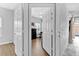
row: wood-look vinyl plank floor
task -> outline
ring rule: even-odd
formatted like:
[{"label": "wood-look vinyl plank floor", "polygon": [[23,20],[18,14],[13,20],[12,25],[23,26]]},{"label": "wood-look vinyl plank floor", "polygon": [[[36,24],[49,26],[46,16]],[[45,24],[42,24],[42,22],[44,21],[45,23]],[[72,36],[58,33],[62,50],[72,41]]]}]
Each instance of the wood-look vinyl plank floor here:
[{"label": "wood-look vinyl plank floor", "polygon": [[15,56],[16,54],[15,53],[15,49],[14,44],[10,43],[8,44],[0,45],[0,56]]},{"label": "wood-look vinyl plank floor", "polygon": [[48,55],[44,49],[42,49],[41,43],[41,39],[39,38],[35,39],[33,39],[32,42],[32,56],[48,56]]}]

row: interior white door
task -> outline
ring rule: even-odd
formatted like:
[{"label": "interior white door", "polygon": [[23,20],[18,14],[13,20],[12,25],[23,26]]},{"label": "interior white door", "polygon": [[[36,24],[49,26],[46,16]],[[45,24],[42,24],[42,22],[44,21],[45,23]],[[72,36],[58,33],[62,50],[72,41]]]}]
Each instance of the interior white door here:
[{"label": "interior white door", "polygon": [[[51,12],[49,11],[44,15],[46,16],[42,16],[45,18],[41,20],[43,20],[43,24],[42,22],[43,26],[42,28],[44,32],[43,33],[43,47],[47,52],[50,56],[51,54],[51,39],[53,40],[53,38],[51,38],[51,34],[52,33],[51,30],[52,27],[50,26],[52,25],[51,22],[53,23],[51,20]],[[54,8],[54,4],[39,4],[41,3],[37,4],[38,3],[34,4],[29,4],[29,30],[30,28],[29,33],[29,55],[32,55],[32,47],[31,34],[31,8],[34,7],[41,7],[39,8],[44,7],[50,8],[48,9]],[[52,11],[54,11],[53,9]],[[53,42],[52,41],[52,43],[53,43]],[[53,46],[53,45],[52,44],[52,46]]]},{"label": "interior white door", "polygon": [[[43,41],[43,47],[50,56],[51,54],[51,27],[52,29],[51,24],[51,12],[49,8],[49,12],[48,10],[43,16],[42,28],[43,32],[43,37],[42,35],[43,39],[42,37]],[[53,42],[52,41],[52,43],[53,43]]]},{"label": "interior white door", "polygon": [[22,9],[20,4],[15,11],[14,24],[14,39],[15,49],[16,55],[21,56],[22,56]]}]

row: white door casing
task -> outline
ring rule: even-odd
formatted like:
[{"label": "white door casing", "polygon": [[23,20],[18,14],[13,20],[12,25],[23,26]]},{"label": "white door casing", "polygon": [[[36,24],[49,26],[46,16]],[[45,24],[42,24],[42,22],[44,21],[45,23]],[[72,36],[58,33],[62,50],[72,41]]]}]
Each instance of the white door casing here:
[{"label": "white door casing", "polygon": [[[45,42],[45,39],[46,39],[46,42],[45,43],[43,42],[43,47],[49,53],[50,56],[53,52],[51,52],[51,49],[53,50],[53,45],[50,44],[54,42],[51,42],[51,40],[53,41],[53,39],[54,37],[51,37],[52,36],[54,35],[54,32],[53,31],[54,31],[54,18],[51,18],[51,12],[53,11],[54,12],[54,4],[48,4],[47,2],[46,4],[39,3],[38,5],[37,3],[33,4],[32,3],[29,4],[29,19],[28,20],[29,20],[29,54],[30,56],[32,55],[32,41],[31,41],[31,9],[32,7],[47,7],[53,10],[50,10],[51,12],[48,12],[47,16],[49,16],[48,19],[50,19],[50,20],[46,20],[46,22],[49,22],[46,24],[49,27],[47,29],[48,32],[47,32],[47,36],[44,37],[47,37],[48,39],[47,39],[43,37],[44,40]],[[47,42],[48,44],[46,44]],[[52,21],[52,24],[51,24]],[[48,42],[48,41],[50,41]],[[47,45],[45,46],[45,45]],[[53,21],[52,20],[53,20]],[[47,24],[48,24],[48,25]],[[50,37],[49,37],[50,36]]]}]

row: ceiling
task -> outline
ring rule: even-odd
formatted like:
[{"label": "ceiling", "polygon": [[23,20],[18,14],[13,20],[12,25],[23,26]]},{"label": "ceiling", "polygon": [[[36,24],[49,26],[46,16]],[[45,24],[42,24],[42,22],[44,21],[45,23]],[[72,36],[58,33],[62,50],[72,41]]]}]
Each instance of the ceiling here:
[{"label": "ceiling", "polygon": [[[50,9],[51,8],[43,7],[33,7],[32,10],[32,16],[41,17],[43,16],[40,16]],[[75,14],[79,14],[79,3],[66,3],[67,8],[69,12]],[[14,10],[16,7],[17,5],[18,7],[19,3],[0,3],[0,7],[12,10]]]},{"label": "ceiling", "polygon": [[18,4],[19,3],[0,3],[0,7],[12,10],[14,10]]},{"label": "ceiling", "polygon": [[49,10],[51,9],[47,7],[33,7],[31,10],[32,13],[31,14],[32,16],[42,18],[42,15]]},{"label": "ceiling", "polygon": [[79,10],[79,3],[66,3],[68,10],[73,10],[71,11]]},{"label": "ceiling", "polygon": [[66,3],[67,9],[69,12],[69,13],[74,14],[78,14],[79,16],[79,3]]},{"label": "ceiling", "polygon": [[[49,10],[50,10],[50,8],[44,7],[34,7],[30,10],[32,11],[32,16],[39,17],[41,18],[42,17],[42,13],[43,14]],[[66,3],[67,8],[68,12],[75,15],[79,15],[79,3]]]}]

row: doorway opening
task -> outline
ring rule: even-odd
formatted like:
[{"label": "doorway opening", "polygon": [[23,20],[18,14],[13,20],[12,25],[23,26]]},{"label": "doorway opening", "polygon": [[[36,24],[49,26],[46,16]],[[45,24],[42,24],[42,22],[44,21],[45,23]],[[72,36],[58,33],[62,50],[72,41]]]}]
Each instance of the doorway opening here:
[{"label": "doorway opening", "polygon": [[41,32],[42,27],[41,29],[42,26],[40,26],[40,23],[32,23],[32,30],[31,28],[32,32],[32,56],[37,56],[35,55],[42,56],[48,56],[48,53],[43,49],[42,44],[42,30]]},{"label": "doorway opening", "polygon": [[48,56],[49,55],[43,47],[43,40],[44,42],[43,38],[44,40],[43,36],[44,37],[43,35],[44,31],[45,31],[43,27],[44,27],[43,22],[45,19],[43,18],[45,13],[48,12],[49,8],[44,7],[46,8],[42,7],[35,7],[31,8],[31,27],[32,25],[31,29],[31,33],[32,37],[31,35],[32,39],[31,37],[32,41],[32,56]]},{"label": "doorway opening", "polygon": [[72,16],[69,22],[69,43],[74,43],[74,41],[78,40],[79,34],[79,17],[78,16],[74,16],[73,18]]},{"label": "doorway opening", "polygon": [[[53,40],[53,35],[51,31],[53,31],[52,27],[50,26],[53,26],[53,18],[52,13],[53,15],[52,11],[54,11],[53,8],[53,4],[29,4],[29,55],[34,56],[48,56],[54,53],[50,51],[53,49],[53,45],[50,44],[54,42],[52,41],[50,40]],[[52,38],[51,36],[52,34]]]},{"label": "doorway opening", "polygon": [[69,43],[65,51],[64,55],[67,56],[79,56],[79,16],[72,16],[71,18],[70,16],[69,25]]}]

